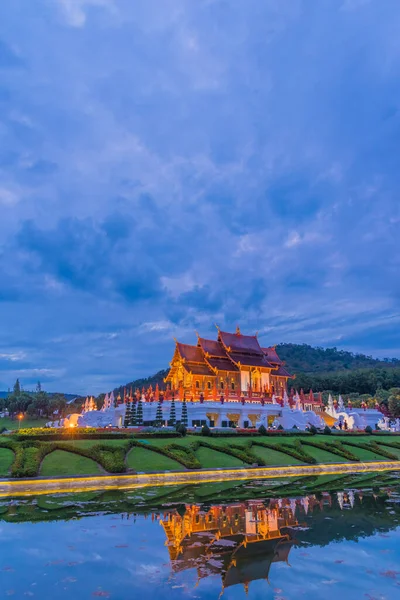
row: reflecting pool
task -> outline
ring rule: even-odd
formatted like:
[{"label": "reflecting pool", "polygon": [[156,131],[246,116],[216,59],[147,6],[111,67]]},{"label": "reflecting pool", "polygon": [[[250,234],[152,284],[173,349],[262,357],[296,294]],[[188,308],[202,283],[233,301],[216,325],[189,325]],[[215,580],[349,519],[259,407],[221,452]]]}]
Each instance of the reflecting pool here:
[{"label": "reflecting pool", "polygon": [[400,479],[397,473],[379,475],[364,474],[341,477],[313,477],[294,480],[231,482],[193,486],[174,486],[131,490],[0,499],[1,552],[0,557],[0,597],[53,599],[72,598],[76,600],[95,598],[129,599],[138,598],[256,599],[267,598],[278,600],[301,598],[382,600],[400,598]]}]

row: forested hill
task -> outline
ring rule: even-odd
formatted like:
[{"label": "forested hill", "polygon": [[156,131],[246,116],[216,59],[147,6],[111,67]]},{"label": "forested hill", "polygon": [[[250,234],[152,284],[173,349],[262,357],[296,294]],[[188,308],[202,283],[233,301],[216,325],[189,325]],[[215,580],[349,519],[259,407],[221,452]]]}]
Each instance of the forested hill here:
[{"label": "forested hill", "polygon": [[313,347],[306,344],[280,344],[276,348],[278,354],[285,363],[289,371],[293,373],[330,373],[340,371],[344,371],[374,368],[379,367],[383,368],[400,367],[400,359],[393,358],[381,360],[361,354],[356,354],[335,348],[329,348]]},{"label": "forested hill", "polygon": [[[331,390],[337,393],[346,393],[373,394],[380,388],[388,390],[394,387],[400,387],[400,360],[395,358],[381,360],[361,354],[356,354],[335,348],[326,348],[314,347],[304,344],[281,344],[276,347],[279,356],[284,361],[289,372],[296,375],[296,379],[288,384],[298,388],[302,388],[307,392],[311,388],[315,391]],[[157,383],[162,387],[168,370],[163,370],[150,377],[136,380],[125,384],[128,392],[131,386],[133,390],[151,385],[155,387]],[[115,389],[115,393],[123,393],[124,386]]]}]

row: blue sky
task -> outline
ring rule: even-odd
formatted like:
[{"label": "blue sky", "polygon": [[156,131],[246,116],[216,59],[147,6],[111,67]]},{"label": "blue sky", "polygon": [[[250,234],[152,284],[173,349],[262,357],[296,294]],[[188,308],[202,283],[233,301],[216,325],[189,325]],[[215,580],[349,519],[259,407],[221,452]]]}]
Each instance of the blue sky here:
[{"label": "blue sky", "polygon": [[226,329],[258,330],[261,341],[270,344],[286,341],[341,347],[380,356],[400,356],[400,200],[400,3],[396,0],[28,0],[15,0],[0,4],[0,389],[8,389],[18,376],[28,389],[39,378],[46,389],[93,394],[166,367],[174,349],[173,337],[194,342],[196,329],[205,336],[215,335],[214,323]]}]

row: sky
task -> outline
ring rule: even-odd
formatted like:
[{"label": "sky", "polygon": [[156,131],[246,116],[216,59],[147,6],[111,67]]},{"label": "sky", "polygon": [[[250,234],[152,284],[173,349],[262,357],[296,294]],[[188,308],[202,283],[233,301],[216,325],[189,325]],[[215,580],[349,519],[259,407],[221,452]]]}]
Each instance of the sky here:
[{"label": "sky", "polygon": [[396,0],[74,0],[15,0],[0,3],[0,390],[12,387],[17,376],[27,390],[40,380],[46,390],[96,394],[167,367],[174,351],[174,338],[196,344],[196,330],[204,337],[216,336],[215,323],[223,330],[234,330],[239,323],[243,333],[257,332],[262,345],[288,342],[337,347],[381,357],[400,356],[400,40],[400,3]]}]

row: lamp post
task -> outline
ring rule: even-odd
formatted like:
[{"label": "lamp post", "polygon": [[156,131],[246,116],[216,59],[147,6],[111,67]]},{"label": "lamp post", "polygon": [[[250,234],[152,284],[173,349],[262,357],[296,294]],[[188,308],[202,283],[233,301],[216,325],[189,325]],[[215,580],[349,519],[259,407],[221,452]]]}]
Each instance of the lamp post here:
[{"label": "lamp post", "polygon": [[21,412],[18,416],[19,426],[18,425],[18,430],[20,430],[20,428],[21,420],[23,419],[23,415]]}]

